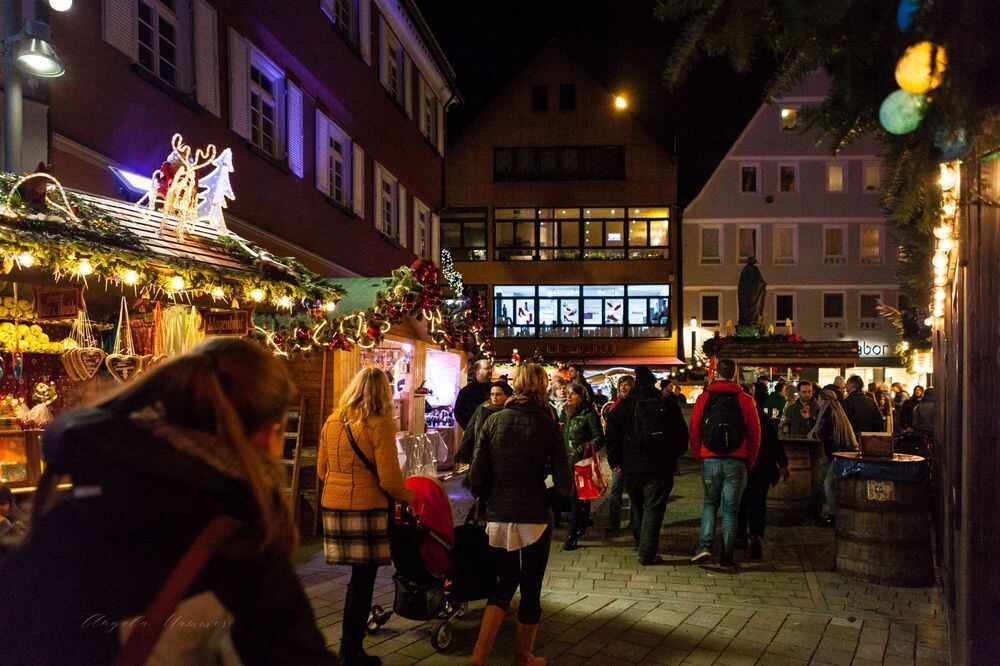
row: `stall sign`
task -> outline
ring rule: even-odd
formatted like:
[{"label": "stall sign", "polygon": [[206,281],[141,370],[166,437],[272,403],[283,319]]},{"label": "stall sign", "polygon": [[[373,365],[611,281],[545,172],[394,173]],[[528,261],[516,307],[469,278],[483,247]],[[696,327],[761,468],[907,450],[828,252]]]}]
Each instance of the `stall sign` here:
[{"label": "stall sign", "polygon": [[76,317],[78,312],[82,307],[82,288],[69,288],[56,290],[46,290],[36,289],[35,300],[37,319],[42,321],[51,320],[72,319]]},{"label": "stall sign", "polygon": [[252,328],[252,316],[249,310],[234,310],[232,311],[201,311],[203,330],[206,336],[247,336]]},{"label": "stall sign", "polygon": [[858,354],[862,357],[879,357],[890,356],[894,353],[891,345],[887,343],[874,342],[870,342],[862,340],[858,342]]},{"label": "stall sign", "polygon": [[613,356],[616,352],[616,345],[609,343],[551,343],[545,345],[543,354],[550,356]]}]

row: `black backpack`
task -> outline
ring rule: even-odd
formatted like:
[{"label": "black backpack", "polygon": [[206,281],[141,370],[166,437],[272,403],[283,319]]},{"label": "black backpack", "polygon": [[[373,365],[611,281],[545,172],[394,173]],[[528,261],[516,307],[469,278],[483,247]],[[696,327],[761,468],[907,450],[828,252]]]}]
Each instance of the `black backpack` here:
[{"label": "black backpack", "polygon": [[723,456],[728,455],[740,448],[746,435],[742,412],[739,402],[739,393],[719,392],[712,394],[706,405],[701,423],[702,429],[701,437],[702,443],[708,450],[717,455]]},{"label": "black backpack", "polygon": [[631,436],[644,454],[651,456],[666,456],[671,459],[679,458],[686,450],[687,443],[679,440],[676,420],[677,404],[664,397],[658,396],[635,401]]}]

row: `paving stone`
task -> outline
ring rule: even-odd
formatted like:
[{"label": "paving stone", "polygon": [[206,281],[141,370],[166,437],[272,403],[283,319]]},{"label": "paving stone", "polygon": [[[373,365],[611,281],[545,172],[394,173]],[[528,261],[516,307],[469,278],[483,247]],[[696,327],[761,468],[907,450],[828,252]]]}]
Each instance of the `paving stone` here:
[{"label": "paving stone", "polygon": [[757,657],[743,654],[727,650],[721,654],[715,663],[725,666],[750,666],[756,663]]},{"label": "paving stone", "polygon": [[793,645],[788,643],[773,642],[767,646],[764,654],[778,655],[784,657],[788,657],[805,660],[809,660],[814,652],[814,648]]},{"label": "paving stone", "polygon": [[644,663],[654,664],[666,666],[674,666],[682,663],[692,651],[688,650],[677,649],[661,645],[651,650],[644,658]]},{"label": "paving stone", "polygon": [[827,649],[825,650],[821,648],[816,650],[812,657],[811,663],[820,664],[826,664],[830,666],[851,666],[853,658],[853,652],[849,651],[831,650]]},{"label": "paving stone", "polygon": [[768,644],[747,640],[743,640],[738,637],[731,642],[727,648],[727,652],[735,652],[756,658],[760,656],[765,650]]},{"label": "paving stone", "polygon": [[605,645],[602,641],[590,639],[586,639],[572,643],[567,650],[569,653],[585,657],[590,657],[601,651]]},{"label": "paving stone", "polygon": [[699,648],[691,652],[683,662],[680,663],[693,666],[704,666],[712,664],[719,658],[720,654],[721,653]]}]

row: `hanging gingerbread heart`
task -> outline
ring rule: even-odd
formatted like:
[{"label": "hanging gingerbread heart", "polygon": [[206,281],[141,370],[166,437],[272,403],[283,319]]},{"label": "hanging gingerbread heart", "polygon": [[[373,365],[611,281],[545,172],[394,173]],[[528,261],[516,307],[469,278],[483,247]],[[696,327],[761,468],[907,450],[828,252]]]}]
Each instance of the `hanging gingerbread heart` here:
[{"label": "hanging gingerbread heart", "polygon": [[97,346],[92,324],[87,315],[85,302],[83,304],[71,328],[70,339],[75,343],[75,347],[64,352],[61,357],[62,364],[71,380],[76,381],[85,381],[94,377],[105,359],[105,352]]},{"label": "hanging gingerbread heart", "polygon": [[142,370],[142,357],[134,354],[109,354],[105,360],[105,364],[109,372],[113,378],[120,382],[125,382],[132,378]]},{"label": "hanging gingerbread heart", "polygon": [[105,364],[109,372],[117,381],[122,382],[128,381],[142,370],[142,356],[135,354],[126,298],[122,297],[120,314],[113,353],[108,355],[105,360]]}]

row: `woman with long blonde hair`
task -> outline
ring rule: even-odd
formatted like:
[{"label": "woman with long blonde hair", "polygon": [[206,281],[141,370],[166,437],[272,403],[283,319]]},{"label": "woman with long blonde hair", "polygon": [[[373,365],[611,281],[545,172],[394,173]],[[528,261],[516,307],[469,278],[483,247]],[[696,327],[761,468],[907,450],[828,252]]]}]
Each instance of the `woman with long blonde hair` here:
[{"label": "woman with long blonde hair", "polygon": [[820,410],[816,423],[807,435],[811,438],[819,439],[823,444],[827,462],[827,468],[824,480],[824,489],[827,506],[827,517],[821,522],[825,526],[835,526],[836,506],[834,469],[832,462],[834,453],[859,450],[858,443],[851,424],[834,391],[830,389],[823,389],[817,398]]},{"label": "woman with long blonde hair", "polygon": [[[290,561],[297,540],[283,492],[283,473],[275,460],[282,452],[285,414],[295,394],[285,367],[260,345],[244,339],[214,338],[142,375],[94,407],[63,414],[46,427],[42,445],[47,467],[36,495],[36,514],[28,542],[3,564],[0,623],[5,635],[0,660],[6,663],[114,663],[129,631],[140,632],[154,597],[194,541],[220,522],[231,521],[230,536],[214,553],[171,616],[192,621],[167,624],[153,648],[150,663],[336,663],[315,623],[314,615]],[[73,482],[73,490],[49,508],[47,500],[55,481],[65,475]]]},{"label": "woman with long blonde hair", "polygon": [[397,425],[392,416],[392,393],[386,373],[376,368],[364,368],[356,374],[342,396],[338,407],[327,420],[322,430],[316,472],[323,485],[322,498],[325,558],[328,564],[352,566],[352,574],[347,590],[342,627],[340,658],[348,665],[382,663],[378,658],[364,653],[362,644],[379,566],[390,564],[389,535],[390,501],[412,502],[413,492],[405,487],[398,460],[395,437]]},{"label": "woman with long blonde hair", "polygon": [[496,573],[484,613],[477,641],[468,664],[485,665],[514,593],[520,588],[521,597],[517,612],[516,663],[521,666],[544,664],[544,660],[533,656],[533,647],[541,614],[540,595],[552,537],[552,512],[545,481],[550,469],[556,490],[567,498],[575,487],[561,430],[554,418],[547,397],[548,377],[543,367],[528,362],[519,369],[513,385],[515,394],[507,400],[504,409],[489,417],[480,429],[469,475],[473,495],[486,503],[487,532]]}]

